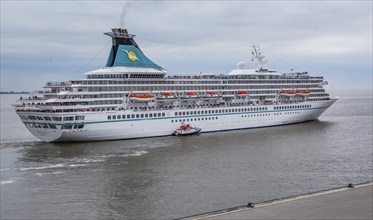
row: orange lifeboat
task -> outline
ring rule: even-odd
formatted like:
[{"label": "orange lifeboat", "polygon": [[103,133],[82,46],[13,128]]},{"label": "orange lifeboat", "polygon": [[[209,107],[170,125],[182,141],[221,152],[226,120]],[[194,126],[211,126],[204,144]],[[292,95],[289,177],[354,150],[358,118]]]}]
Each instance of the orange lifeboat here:
[{"label": "orange lifeboat", "polygon": [[161,96],[158,97],[158,100],[161,101],[173,101],[177,99],[177,95],[175,93],[169,92],[164,92],[166,93],[161,93]]},{"label": "orange lifeboat", "polygon": [[186,96],[190,96],[193,97],[197,96],[197,93],[195,92],[188,92],[187,91]]},{"label": "orange lifeboat", "polygon": [[241,90],[237,92],[237,95],[240,96],[248,96],[249,95],[249,91],[245,90]]},{"label": "orange lifeboat", "polygon": [[310,95],[312,93],[308,90],[297,90],[296,93],[297,95],[306,96]]},{"label": "orange lifeboat", "polygon": [[165,92],[167,93],[163,93],[161,94],[165,97],[174,97],[175,95],[176,94],[169,92]]},{"label": "orange lifeboat", "polygon": [[203,97],[203,98],[208,99],[216,99],[221,97],[218,92],[214,91],[208,91],[210,92],[206,92],[206,93]]},{"label": "orange lifeboat", "polygon": [[279,93],[280,95],[285,96],[294,96],[298,93],[295,91],[293,91],[281,90]]},{"label": "orange lifeboat", "polygon": [[131,101],[134,101],[147,102],[151,101],[155,99],[155,95],[153,94],[145,94],[131,93],[129,97]]},{"label": "orange lifeboat", "polygon": [[183,95],[182,99],[193,100],[198,99],[199,97],[197,93],[195,92],[186,92],[184,96]]}]

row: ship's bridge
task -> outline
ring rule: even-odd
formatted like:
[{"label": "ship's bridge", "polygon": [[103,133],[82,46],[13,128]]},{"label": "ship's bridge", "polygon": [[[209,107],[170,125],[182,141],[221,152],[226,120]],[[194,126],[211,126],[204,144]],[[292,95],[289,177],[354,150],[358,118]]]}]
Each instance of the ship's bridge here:
[{"label": "ship's bridge", "polygon": [[236,68],[232,70],[227,74],[230,75],[282,75],[282,74],[274,70],[271,70],[265,67],[261,67],[253,69],[248,68],[247,69],[246,64],[244,61],[240,61],[236,66]]},{"label": "ship's bridge", "polygon": [[261,69],[234,69],[227,74],[229,75],[282,75],[282,74],[278,72],[273,70]]},{"label": "ship's bridge", "polygon": [[86,78],[91,79],[118,79],[135,78],[139,79],[144,78],[153,78],[157,79],[164,78],[167,72],[163,69],[161,70],[145,67],[136,67],[120,66],[116,66],[114,67],[106,67],[95,70],[85,73]]}]

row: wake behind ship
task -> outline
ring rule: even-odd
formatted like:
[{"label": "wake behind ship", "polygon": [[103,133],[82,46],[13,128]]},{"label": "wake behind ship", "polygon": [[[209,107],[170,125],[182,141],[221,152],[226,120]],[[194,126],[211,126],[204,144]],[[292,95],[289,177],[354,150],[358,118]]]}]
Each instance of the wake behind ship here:
[{"label": "wake behind ship", "polygon": [[134,40],[135,35],[129,34],[126,29],[119,28],[105,34],[112,38],[112,47],[104,68],[85,73],[85,79],[72,80],[65,82],[47,82],[43,91],[36,92],[27,97],[21,97],[14,106],[16,112],[30,132],[36,137],[47,142],[95,141],[164,136],[171,135],[184,123],[200,128],[202,132],[208,132],[282,125],[318,119],[321,114],[336,101],[323,88],[326,82],[322,76],[311,76],[306,72],[279,73],[266,67],[266,62],[258,47],[253,45],[252,56],[257,62],[257,68],[248,70],[242,61],[230,73],[223,75],[204,74],[167,76],[166,70],[149,59],[142,51]]}]

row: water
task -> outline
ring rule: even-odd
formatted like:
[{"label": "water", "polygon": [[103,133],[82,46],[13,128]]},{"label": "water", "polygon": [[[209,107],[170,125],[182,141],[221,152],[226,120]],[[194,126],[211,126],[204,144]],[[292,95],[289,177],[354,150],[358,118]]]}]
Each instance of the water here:
[{"label": "water", "polygon": [[19,96],[15,95],[1,95],[1,208],[0,217],[7,219],[106,219],[110,218],[133,219],[171,219],[236,206],[244,205],[250,202],[257,202],[361,182],[372,181],[372,90],[367,91],[340,91],[335,93],[341,98],[317,121],[285,126],[267,128],[205,134],[187,137],[169,137],[86,143],[59,144],[43,143],[34,138],[21,123],[9,105]]}]

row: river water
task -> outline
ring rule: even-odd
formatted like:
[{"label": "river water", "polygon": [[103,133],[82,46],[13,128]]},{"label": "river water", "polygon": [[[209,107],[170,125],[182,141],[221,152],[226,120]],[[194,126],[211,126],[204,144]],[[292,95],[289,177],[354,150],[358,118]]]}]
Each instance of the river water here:
[{"label": "river water", "polygon": [[181,137],[168,137],[100,142],[63,144],[53,143],[43,143],[32,136],[17,117],[10,105],[17,99],[19,95],[1,95],[1,161],[0,165],[1,183],[1,206],[0,215],[1,219],[106,219],[110,218],[131,219],[172,219],[210,211],[299,194],[373,180],[372,171],[372,90],[352,90],[335,92],[341,98],[316,121],[284,126],[203,134],[199,136]]}]

